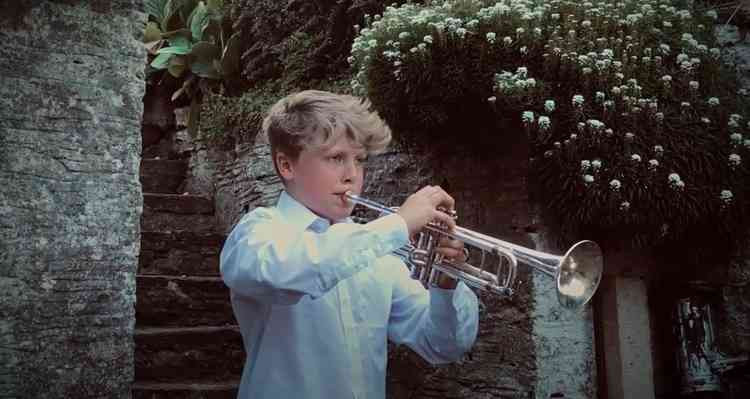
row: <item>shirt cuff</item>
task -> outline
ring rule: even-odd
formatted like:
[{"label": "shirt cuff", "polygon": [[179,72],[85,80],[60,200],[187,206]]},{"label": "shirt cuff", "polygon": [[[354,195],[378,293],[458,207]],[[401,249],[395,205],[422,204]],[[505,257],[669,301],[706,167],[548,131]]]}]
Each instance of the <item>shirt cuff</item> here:
[{"label": "shirt cuff", "polygon": [[392,246],[388,252],[391,252],[409,243],[408,228],[404,219],[399,215],[394,213],[374,220],[367,225],[378,233],[383,235],[390,246]]}]

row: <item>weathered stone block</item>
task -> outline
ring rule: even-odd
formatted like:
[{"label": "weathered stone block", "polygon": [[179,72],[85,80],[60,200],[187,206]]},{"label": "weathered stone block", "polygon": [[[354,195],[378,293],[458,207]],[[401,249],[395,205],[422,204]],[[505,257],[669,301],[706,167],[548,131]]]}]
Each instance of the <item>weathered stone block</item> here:
[{"label": "weathered stone block", "polygon": [[161,232],[143,231],[141,241],[141,251],[138,274],[176,275],[205,276],[219,276],[219,255],[226,236],[213,233],[189,232],[185,231],[175,232]]},{"label": "weathered stone block", "polygon": [[166,382],[193,383],[225,383],[239,380],[245,360],[245,353],[238,327],[199,327],[197,328],[150,329],[137,329],[135,336],[136,349],[135,360],[135,378],[142,383],[149,382]]},{"label": "weathered stone block", "polygon": [[232,325],[236,324],[232,311],[228,289],[219,277],[184,277],[162,276],[147,276],[141,275],[137,277],[138,295],[136,306],[136,316],[139,327],[194,326],[211,326]]},{"label": "weathered stone block", "polygon": [[185,178],[187,167],[187,160],[142,159],[141,164],[140,179],[143,193],[176,193]]}]

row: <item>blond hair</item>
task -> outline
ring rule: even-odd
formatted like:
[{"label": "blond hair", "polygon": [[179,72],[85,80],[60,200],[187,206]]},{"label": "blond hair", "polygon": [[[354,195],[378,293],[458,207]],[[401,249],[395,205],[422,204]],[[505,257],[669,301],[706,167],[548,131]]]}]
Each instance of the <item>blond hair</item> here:
[{"label": "blond hair", "polygon": [[277,173],[276,154],[280,151],[296,162],[301,151],[305,149],[325,147],[338,138],[340,134],[345,134],[350,139],[364,147],[368,154],[374,154],[384,151],[391,139],[391,130],[372,108],[370,102],[363,98],[317,90],[308,90],[291,94],[283,98],[271,107],[262,124],[262,133],[271,146],[271,154]]}]

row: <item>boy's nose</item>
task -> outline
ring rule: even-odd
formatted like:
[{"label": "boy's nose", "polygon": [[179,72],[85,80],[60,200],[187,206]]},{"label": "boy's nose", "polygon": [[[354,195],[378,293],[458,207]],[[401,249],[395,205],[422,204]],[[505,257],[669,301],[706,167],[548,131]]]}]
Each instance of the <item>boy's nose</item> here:
[{"label": "boy's nose", "polygon": [[346,162],[346,165],[343,172],[343,180],[348,183],[353,181],[356,176],[357,176],[358,172],[358,168],[356,162],[358,161],[355,160]]}]

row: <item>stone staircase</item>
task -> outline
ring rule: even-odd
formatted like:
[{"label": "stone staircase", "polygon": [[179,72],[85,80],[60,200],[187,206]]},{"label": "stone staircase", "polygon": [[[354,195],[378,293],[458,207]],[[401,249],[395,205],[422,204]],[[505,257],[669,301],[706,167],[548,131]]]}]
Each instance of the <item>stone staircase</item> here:
[{"label": "stone staircase", "polygon": [[177,192],[186,175],[187,160],[142,159],[141,180],[144,196],[140,261],[137,276],[135,346],[135,379],[132,390],[133,399],[194,399],[235,398],[245,355],[238,327],[232,312],[228,290],[219,277],[219,255],[225,236],[216,233],[212,199],[193,195],[181,195]]}]

